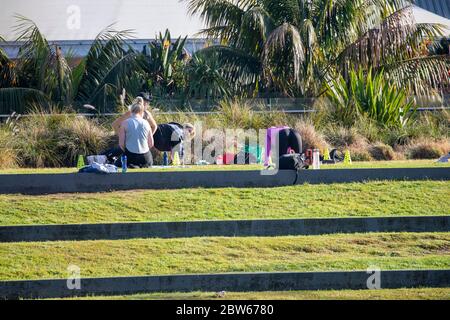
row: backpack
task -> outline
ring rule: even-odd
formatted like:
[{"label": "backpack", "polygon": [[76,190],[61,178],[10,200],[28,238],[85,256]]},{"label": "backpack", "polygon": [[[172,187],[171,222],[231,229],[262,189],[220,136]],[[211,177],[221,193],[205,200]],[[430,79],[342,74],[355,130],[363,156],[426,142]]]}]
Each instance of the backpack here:
[{"label": "backpack", "polygon": [[305,159],[303,155],[294,153],[292,154],[287,154],[280,156],[279,160],[278,167],[281,170],[295,170],[296,172],[296,176],[293,184],[295,185],[297,183],[299,171],[302,169],[307,169],[309,166],[305,163]]},{"label": "backpack", "polygon": [[234,164],[256,164],[257,162],[257,158],[251,153],[242,151],[240,152],[234,156]]}]

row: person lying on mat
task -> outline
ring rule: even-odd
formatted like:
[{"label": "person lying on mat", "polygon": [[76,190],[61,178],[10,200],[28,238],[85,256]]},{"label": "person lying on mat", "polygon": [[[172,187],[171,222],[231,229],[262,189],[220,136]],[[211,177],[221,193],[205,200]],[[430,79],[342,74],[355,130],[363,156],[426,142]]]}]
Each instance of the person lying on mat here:
[{"label": "person lying on mat", "polygon": [[302,149],[302,140],[300,134],[294,129],[290,128],[286,128],[279,131],[279,146],[278,150],[279,152],[279,156],[281,156],[290,153],[290,151],[299,154],[301,154],[303,150]]},{"label": "person lying on mat", "polygon": [[195,128],[191,123],[186,123],[182,125],[178,123],[174,122],[163,124],[159,124],[156,131],[153,136],[154,142],[154,147],[158,150],[162,152],[171,152],[173,158],[174,153],[178,152],[179,156],[183,157],[184,153],[183,142],[192,139],[195,135]]},{"label": "person lying on mat", "polygon": [[[132,168],[141,167],[147,167],[152,165],[152,156],[150,150],[154,143],[151,127],[148,121],[144,119],[145,109],[144,105],[140,99],[136,99],[130,109],[131,115],[130,117],[120,124],[119,133],[119,146],[122,151],[127,157],[127,165]],[[115,165],[119,167],[121,166],[121,158],[119,158]]]}]

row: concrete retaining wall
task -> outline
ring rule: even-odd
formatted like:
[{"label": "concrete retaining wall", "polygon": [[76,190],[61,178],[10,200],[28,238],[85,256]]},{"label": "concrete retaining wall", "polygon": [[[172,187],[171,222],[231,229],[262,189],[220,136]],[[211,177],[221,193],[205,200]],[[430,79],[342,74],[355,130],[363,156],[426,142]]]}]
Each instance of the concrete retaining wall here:
[{"label": "concrete retaining wall", "polygon": [[[293,184],[295,177],[295,171],[280,171],[274,175],[264,175],[257,171],[185,171],[163,172],[132,172],[125,174],[113,174],[109,175],[89,174],[38,174],[16,175],[0,175],[0,194],[20,193],[25,194],[41,194],[87,192],[98,192],[116,190],[147,189],[172,189],[202,187],[273,187]],[[439,167],[437,168],[397,168],[375,169],[342,169],[304,170],[299,173],[298,184],[307,183],[315,184],[320,183],[336,183],[357,182],[373,180],[450,180],[450,168]]]},{"label": "concrete retaining wall", "polygon": [[0,227],[0,242],[45,241],[86,240],[112,240],[138,238],[175,238],[213,236],[239,237],[248,236],[275,236],[298,235],[312,235],[338,233],[375,232],[450,232],[450,216],[425,216],[423,217],[391,217],[369,218],[344,218],[260,220],[208,221],[176,222],[126,223],[102,224],[60,225],[8,226]]},{"label": "concrete retaining wall", "polygon": [[[367,281],[370,275],[364,271],[357,271],[347,272],[301,272],[279,273],[238,273],[216,274],[180,275],[104,278],[91,278],[81,279],[81,290],[68,290],[67,285],[67,280],[42,280],[20,281],[6,281],[0,282],[0,298],[5,299],[28,298],[50,298],[93,295],[126,295],[140,293],[160,292],[223,291],[276,291],[299,290],[316,290],[367,289]],[[406,271],[381,271],[380,276],[381,288],[445,287],[450,287],[450,270],[420,270]]]}]

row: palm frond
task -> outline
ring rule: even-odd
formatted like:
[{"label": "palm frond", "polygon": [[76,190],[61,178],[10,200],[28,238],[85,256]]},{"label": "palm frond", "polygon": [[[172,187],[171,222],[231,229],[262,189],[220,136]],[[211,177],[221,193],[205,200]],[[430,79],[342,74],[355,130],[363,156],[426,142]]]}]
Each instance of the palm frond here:
[{"label": "palm frond", "polygon": [[[99,33],[99,34],[94,41],[86,58],[79,70],[77,70],[76,77],[78,84],[78,90],[75,98],[78,102],[85,103],[91,103],[90,100],[95,92],[97,92],[99,86],[105,78],[117,64],[132,48],[126,48],[125,40],[133,36],[131,30],[115,31],[111,25]],[[109,83],[110,85],[114,85],[113,83]]]},{"label": "palm frond", "polygon": [[384,65],[380,67],[384,72],[386,77],[399,88],[404,88],[413,93],[420,95],[424,95],[428,94],[433,90],[441,90],[450,85],[450,77],[449,73],[450,67],[450,57],[447,55],[436,55],[432,56],[423,56],[394,62],[388,65]]},{"label": "palm frond", "polygon": [[71,103],[73,95],[72,71],[65,58],[62,53],[61,48],[55,45],[55,49],[51,50],[40,71],[40,90],[46,93],[54,102],[66,105]]},{"label": "palm frond", "polygon": [[[287,23],[284,23],[271,33],[266,41],[262,57],[262,60],[264,67],[266,81],[272,82],[276,85],[281,87],[282,83],[282,78],[289,79],[297,85],[301,85],[302,75],[302,65],[305,60],[305,55],[303,43],[299,32],[297,28]],[[286,62],[281,69],[279,61],[284,58]],[[274,59],[276,60],[274,64]]]},{"label": "palm frond", "polygon": [[298,0],[266,0],[261,2],[266,10],[266,11],[270,13],[276,25],[278,26],[284,23],[288,23],[297,26],[299,25],[302,18],[302,14],[300,5]]},{"label": "palm frond", "polygon": [[44,80],[41,76],[42,74],[42,68],[51,55],[51,49],[46,39],[37,26],[32,20],[20,15],[15,16],[18,22],[14,29],[18,35],[16,41],[23,43],[20,48],[17,58],[18,64],[17,66],[21,73],[23,78],[21,84],[31,87],[40,88]]},{"label": "palm frond", "polygon": [[205,28],[200,30],[196,35],[199,36],[205,36],[206,38],[213,39],[221,39],[222,44],[223,43],[229,43],[228,39],[235,38],[237,38],[237,34],[235,28],[234,28],[230,26],[212,26],[214,27]]},{"label": "palm frond", "polygon": [[187,67],[188,79],[189,79],[188,84],[187,93],[188,97],[204,99],[218,99],[230,97],[232,90],[232,83],[226,80],[221,69],[223,68],[216,56],[209,54],[208,55],[200,53],[193,56]]},{"label": "palm frond", "polygon": [[336,56],[336,52],[338,52],[356,40],[369,29],[379,24],[380,19],[380,15],[375,4],[376,0],[338,0],[334,1],[321,0],[313,2],[311,17],[316,30],[317,36],[321,44],[321,47],[324,53],[331,58]]},{"label": "palm frond", "polygon": [[219,34],[222,41],[234,42],[238,39],[232,39],[240,34],[239,32],[242,21],[242,17],[246,10],[257,4],[257,0],[238,0],[234,1],[226,0],[186,0],[188,3],[188,11],[190,15],[198,15],[203,21],[208,28],[214,28],[222,26],[228,26],[228,32]]},{"label": "palm frond", "polygon": [[[7,60],[9,60],[9,57],[8,56],[2,47],[0,47],[0,61]],[[0,38],[0,43],[5,42],[5,40],[1,35]]]},{"label": "palm frond", "polygon": [[252,84],[254,84],[260,81],[260,77],[262,70],[262,65],[259,58],[254,57],[239,49],[226,46],[215,45],[198,51],[195,55],[200,56],[205,56],[211,59],[216,58],[219,63],[223,75],[226,80],[231,83],[236,91],[241,91],[239,87],[247,88]]},{"label": "palm frond", "polygon": [[304,47],[305,55],[304,69],[303,72],[307,89],[313,89],[318,85],[317,82],[321,82],[321,80],[315,77],[315,69],[317,69],[317,65],[320,65],[324,59],[324,57],[320,49],[315,29],[312,21],[306,18],[302,23],[301,33],[305,48]]},{"label": "palm frond", "polygon": [[24,77],[24,81],[21,81],[21,85],[37,89],[43,92],[56,103],[66,104],[71,102],[72,94],[71,70],[60,48],[56,45],[52,48],[35,23],[31,20],[23,16],[17,15],[18,24],[16,25],[15,29],[18,34],[17,41],[23,43],[19,51],[17,68]]},{"label": "palm frond", "polygon": [[0,109],[1,113],[6,114],[10,114],[14,112],[23,113],[27,111],[27,109],[35,103],[38,103],[44,106],[49,104],[49,98],[45,94],[45,93],[39,90],[30,88],[15,87],[13,88],[0,88]]},{"label": "palm frond", "polygon": [[191,15],[199,15],[208,26],[222,25],[239,21],[243,12],[248,9],[257,4],[257,0],[238,0],[234,1],[230,0],[186,0],[188,3],[188,13]]},{"label": "palm frond", "polygon": [[72,71],[72,89],[74,94],[77,94],[79,91],[79,87],[84,76],[85,76],[86,72],[86,58],[83,58],[78,65],[73,68]]},{"label": "palm frond", "polygon": [[115,65],[110,68],[107,73],[103,75],[95,89],[92,93],[89,99],[90,102],[94,102],[103,93],[104,87],[108,85],[112,88],[120,89],[126,87],[126,81],[131,71],[137,69],[137,61],[138,53],[134,52],[130,52],[117,61]]},{"label": "palm frond", "polygon": [[[16,66],[16,62],[9,58],[5,51],[0,46],[0,88],[11,87],[17,86],[19,81],[18,77],[18,70]],[[0,43],[6,41],[0,35]]]},{"label": "palm frond", "polygon": [[274,22],[269,14],[263,7],[255,6],[248,10],[243,14],[239,34],[237,38],[237,46],[241,48],[246,48],[246,50],[251,50],[250,52],[254,54],[260,54],[264,46],[265,41],[270,34],[274,27]]}]

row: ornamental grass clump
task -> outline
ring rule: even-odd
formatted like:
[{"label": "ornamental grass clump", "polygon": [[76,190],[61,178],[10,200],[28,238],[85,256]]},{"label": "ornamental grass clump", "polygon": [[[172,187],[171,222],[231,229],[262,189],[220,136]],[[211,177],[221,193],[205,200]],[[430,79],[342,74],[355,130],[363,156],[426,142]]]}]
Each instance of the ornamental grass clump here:
[{"label": "ornamental grass clump", "polygon": [[94,120],[68,113],[64,111],[54,109],[48,112],[36,109],[19,121],[17,125],[17,131],[14,137],[14,143],[18,149],[18,155],[23,165],[29,167],[72,167],[75,163],[78,155],[100,154],[106,148],[110,140],[111,133],[100,125]]},{"label": "ornamental grass clump", "polygon": [[3,125],[4,126],[0,126],[0,169],[10,168],[17,167],[18,163],[17,151],[14,145],[14,138],[13,133],[7,126]]}]

